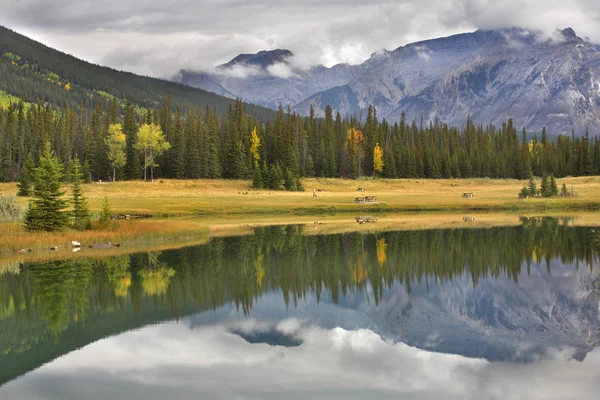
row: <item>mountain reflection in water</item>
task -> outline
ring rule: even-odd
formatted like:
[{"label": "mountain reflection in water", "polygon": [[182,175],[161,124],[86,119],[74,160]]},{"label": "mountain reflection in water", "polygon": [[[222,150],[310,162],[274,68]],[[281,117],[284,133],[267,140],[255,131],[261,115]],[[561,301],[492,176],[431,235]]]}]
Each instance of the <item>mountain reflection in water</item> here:
[{"label": "mountain reflection in water", "polygon": [[[548,218],[530,220],[518,227],[387,232],[374,234],[304,235],[301,226],[258,228],[254,235],[213,239],[206,245],[161,252],[88,260],[74,260],[20,265],[2,269],[0,283],[0,385],[36,368],[40,369],[0,388],[0,398],[77,398],[78,393],[98,393],[109,399],[113,390],[123,392],[116,397],[157,398],[182,381],[182,390],[217,398],[220,383],[221,397],[275,398],[301,396],[362,398],[369,396],[392,397],[396,395],[455,398],[518,398],[519,392],[504,392],[503,380],[513,380],[525,390],[532,390],[534,382],[545,389],[531,392],[531,398],[586,398],[596,383],[586,382],[598,369],[599,354],[593,349],[598,337],[598,296],[594,286],[595,242],[590,228],[570,227],[564,221]],[[579,386],[578,397],[558,397],[566,388],[553,388],[559,374],[567,369]],[[236,384],[230,386],[227,376],[236,376]],[[66,356],[38,368],[62,355]]]}]

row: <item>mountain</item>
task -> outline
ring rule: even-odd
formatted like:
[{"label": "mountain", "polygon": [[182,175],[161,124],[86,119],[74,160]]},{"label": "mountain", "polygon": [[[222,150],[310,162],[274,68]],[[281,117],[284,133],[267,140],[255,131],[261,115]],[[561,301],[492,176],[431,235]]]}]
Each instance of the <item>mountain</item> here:
[{"label": "mountain", "polygon": [[237,98],[241,94],[248,99],[252,98],[251,102],[277,110],[280,105],[284,106],[297,104],[316,93],[327,90],[333,87],[343,85],[352,80],[356,79],[363,71],[363,67],[340,64],[330,68],[319,66],[312,67],[306,70],[295,68],[290,61],[294,54],[286,50],[261,51],[255,55],[240,55],[229,62],[217,67],[213,73],[196,73],[189,71],[181,71],[176,78],[177,82]]},{"label": "mountain", "polygon": [[[115,99],[121,103],[130,98],[140,108],[159,108],[170,96],[173,104],[188,109],[196,109],[203,108],[207,105],[216,108],[218,113],[224,115],[234,102],[230,93],[227,99],[212,92],[218,92],[217,88],[210,88],[210,92],[169,81],[136,75],[89,63],[50,48],[6,28],[0,26],[0,98],[3,92],[29,102],[47,102],[56,107],[68,106],[74,109],[79,109],[81,104],[88,108],[93,108],[97,102],[103,103]],[[275,115],[272,111],[263,107],[247,104],[246,111],[262,120],[272,119]]]},{"label": "mountain", "polygon": [[[463,126],[469,115],[476,123],[499,125],[511,117],[519,127],[532,131],[540,131],[545,125],[551,133],[584,132],[587,127],[591,133],[600,134],[600,52],[598,47],[578,37],[570,27],[549,38],[539,33],[521,29],[483,30],[409,44],[390,52],[375,53],[361,65],[340,64],[330,68],[319,66],[304,70],[293,67],[292,57],[243,75],[232,77],[232,63],[225,64],[210,74],[193,74],[218,84],[235,95],[264,106],[274,108],[280,103],[306,115],[313,106],[317,115],[323,115],[327,104],[343,115],[365,115],[364,110],[369,105],[376,106],[379,116],[397,122],[404,111],[408,120],[419,119],[423,116],[426,121],[443,121],[456,126]],[[185,83],[211,90],[206,83],[189,79]],[[243,60],[233,66],[246,65]],[[282,69],[287,73],[277,75]]]}]

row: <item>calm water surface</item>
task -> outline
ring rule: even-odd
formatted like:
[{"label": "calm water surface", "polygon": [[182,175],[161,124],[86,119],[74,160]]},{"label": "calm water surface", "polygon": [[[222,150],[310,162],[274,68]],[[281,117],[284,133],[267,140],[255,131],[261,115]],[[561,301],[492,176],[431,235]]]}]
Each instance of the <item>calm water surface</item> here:
[{"label": "calm water surface", "polygon": [[212,239],[208,244],[176,250],[88,260],[72,260],[4,266],[0,276],[0,399],[161,399],[165,398],[252,399],[597,399],[600,392],[600,351],[595,348],[599,335],[597,253],[593,232],[587,227],[570,227],[568,219],[530,219],[518,227],[387,232],[374,234],[306,235],[301,226],[260,228],[253,235]]}]

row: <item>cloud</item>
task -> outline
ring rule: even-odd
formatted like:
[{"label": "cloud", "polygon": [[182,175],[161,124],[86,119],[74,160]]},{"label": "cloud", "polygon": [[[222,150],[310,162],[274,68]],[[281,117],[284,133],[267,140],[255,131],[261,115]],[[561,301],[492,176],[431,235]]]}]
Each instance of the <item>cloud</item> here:
[{"label": "cloud", "polygon": [[267,70],[269,74],[276,77],[286,79],[294,76],[295,75],[291,67],[285,63],[277,63],[267,67]]},{"label": "cloud", "polygon": [[[257,399],[272,398],[303,399],[307,398],[450,399],[595,399],[599,390],[600,350],[595,350],[582,362],[570,360],[569,355],[559,351],[541,360],[527,364],[511,363],[493,363],[483,360],[426,351],[400,343],[389,343],[370,330],[323,329],[293,321],[281,321],[279,329],[293,330],[303,343],[295,347],[272,346],[262,343],[250,343],[229,331],[231,326],[224,324],[191,329],[184,324],[167,323],[130,332],[96,342],[56,360],[25,376],[2,387],[0,393],[3,399],[77,398],[84,392],[87,399],[113,398],[163,398],[176,387],[180,398],[241,398]],[[255,326],[264,330],[264,323],[255,322],[245,327]]]},{"label": "cloud", "polygon": [[[165,2],[156,0],[134,1],[106,0],[100,3],[89,0],[0,0],[0,23],[59,49],[91,61],[154,76],[171,76],[181,69],[205,70],[228,61],[238,54],[276,48],[287,48],[295,53],[293,68],[303,68],[320,63],[330,66],[341,62],[360,63],[380,48],[393,49],[411,42],[473,30],[518,27],[541,30],[550,34],[558,28],[572,27],[581,36],[600,44],[600,2],[593,0],[574,0],[568,3],[561,0],[404,0],[400,2],[389,0],[375,0],[367,2],[357,0],[305,1],[257,0],[245,2],[237,0],[176,0]],[[286,73],[283,68],[276,73]]]}]

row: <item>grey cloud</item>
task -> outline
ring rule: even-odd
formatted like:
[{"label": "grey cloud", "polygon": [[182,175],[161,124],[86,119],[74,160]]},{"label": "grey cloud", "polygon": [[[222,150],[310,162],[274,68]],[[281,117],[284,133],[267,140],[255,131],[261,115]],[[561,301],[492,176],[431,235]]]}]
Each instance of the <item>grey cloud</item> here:
[{"label": "grey cloud", "polygon": [[[367,2],[360,0],[337,0],[325,2],[318,0],[293,1],[269,0],[244,1],[240,0],[174,0],[166,2],[157,0],[106,0],[100,3],[87,0],[0,0],[0,24],[27,34],[52,46],[88,60],[131,71],[156,76],[173,76],[179,69],[207,70],[240,54],[275,48],[288,48],[296,54],[294,63],[304,67],[320,63],[330,65],[341,62],[359,63],[381,48],[393,49],[410,42],[483,28],[523,27],[550,32],[570,25],[580,35],[600,44],[600,2],[593,0],[503,0],[406,0],[402,1],[378,0]],[[288,72],[280,68],[274,72],[284,77]]]}]

